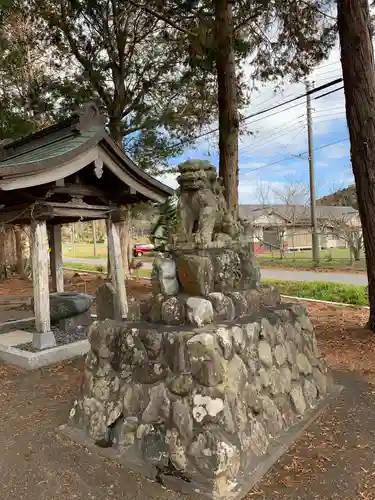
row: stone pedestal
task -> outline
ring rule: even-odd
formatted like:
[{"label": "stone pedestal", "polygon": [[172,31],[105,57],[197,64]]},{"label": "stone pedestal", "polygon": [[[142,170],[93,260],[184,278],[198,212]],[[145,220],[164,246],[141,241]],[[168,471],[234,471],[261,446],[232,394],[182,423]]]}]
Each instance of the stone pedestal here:
[{"label": "stone pedestal", "polygon": [[182,293],[195,296],[206,296],[210,293],[219,292],[226,294],[234,291],[258,288],[260,281],[260,269],[253,256],[252,247],[248,244],[237,242],[227,243],[213,242],[208,246],[204,247],[185,245],[171,251],[177,267],[177,274]]},{"label": "stone pedestal", "polygon": [[153,296],[149,303],[149,307],[144,307],[144,319],[152,323],[162,323],[168,325],[180,325],[189,324],[200,327],[202,325],[224,320],[232,320],[260,310],[263,305],[276,306],[280,301],[280,296],[274,287],[260,287],[260,270],[254,259],[250,246],[239,242],[223,242],[217,241],[205,246],[193,244],[185,244],[171,250],[168,256],[155,259],[152,275]]},{"label": "stone pedestal", "polygon": [[71,411],[70,426],[106,450],[113,449],[115,456],[128,466],[188,494],[217,499],[241,498],[246,494],[253,474],[259,479],[259,468],[272,455],[279,457],[285,446],[285,438],[293,434],[301,423],[307,421],[333,387],[326,366],[319,352],[312,326],[303,306],[289,304],[279,306],[235,320],[206,325],[201,328],[160,326],[143,323],[119,323],[109,320],[95,323],[90,332],[91,350],[87,357],[82,392]]},{"label": "stone pedestal", "polygon": [[178,209],[180,228],[177,247],[169,248],[168,254],[155,260],[152,276],[153,298],[141,306],[143,322],[119,322],[108,320],[95,322],[90,331],[91,350],[87,356],[81,395],[70,412],[69,435],[87,445],[87,438],[110,456],[154,480],[194,497],[217,499],[240,499],[281,455],[326,401],[332,385],[326,366],[319,352],[312,326],[303,307],[296,305],[281,305],[279,292],[274,288],[260,285],[260,270],[254,259],[251,243],[246,242],[239,221],[235,221],[228,210],[214,166],[189,161],[180,167],[180,198]]},{"label": "stone pedestal", "polygon": [[33,334],[32,347],[37,350],[42,350],[54,347],[56,346],[56,340],[53,332],[52,331],[48,331],[46,332],[37,332]]}]

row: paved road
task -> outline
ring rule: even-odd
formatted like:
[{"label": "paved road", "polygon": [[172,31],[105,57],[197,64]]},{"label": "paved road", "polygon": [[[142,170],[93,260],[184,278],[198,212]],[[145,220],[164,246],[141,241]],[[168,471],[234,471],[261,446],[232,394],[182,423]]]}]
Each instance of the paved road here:
[{"label": "paved road", "polygon": [[318,272],[308,271],[285,270],[269,269],[261,269],[262,279],[277,279],[284,280],[307,281],[316,281],[314,282],[322,281],[358,285],[367,285],[367,274],[341,273]]},{"label": "paved road", "polygon": [[[262,269],[262,278],[267,279],[293,280],[298,281],[324,281],[357,285],[367,285],[367,274],[341,273],[320,272],[306,271],[289,270],[267,269]],[[108,260],[104,259],[88,259],[82,258],[64,257],[64,263],[69,264],[73,264],[106,265]],[[152,269],[152,263],[150,262],[143,262],[143,269]]]}]

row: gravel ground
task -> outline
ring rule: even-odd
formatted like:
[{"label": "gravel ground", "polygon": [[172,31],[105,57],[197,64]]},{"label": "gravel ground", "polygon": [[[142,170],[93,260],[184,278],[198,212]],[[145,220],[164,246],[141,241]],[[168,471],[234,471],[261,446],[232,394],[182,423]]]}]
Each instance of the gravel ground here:
[{"label": "gravel ground", "polygon": [[[66,345],[72,343],[82,340],[87,339],[87,330],[83,328],[81,329],[73,329],[70,331],[66,332],[55,326],[52,326],[51,329],[55,336],[56,342],[56,346]],[[38,352],[38,350],[34,349],[31,342],[30,343],[22,344],[15,346],[18,348],[30,352]],[[34,333],[34,329],[23,329],[29,332]]]}]

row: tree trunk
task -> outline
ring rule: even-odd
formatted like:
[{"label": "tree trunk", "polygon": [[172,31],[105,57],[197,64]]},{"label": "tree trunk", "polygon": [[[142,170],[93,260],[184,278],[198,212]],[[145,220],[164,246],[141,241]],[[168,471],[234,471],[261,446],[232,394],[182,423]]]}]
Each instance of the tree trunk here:
[{"label": "tree trunk", "polygon": [[123,148],[123,135],[121,131],[121,122],[120,118],[116,117],[110,117],[109,122],[109,128],[110,134],[112,138],[118,145],[122,150]]},{"label": "tree trunk", "polygon": [[93,244],[93,249],[94,257],[98,256],[97,255],[97,243],[96,226],[96,222],[94,219],[92,222]]},{"label": "tree trunk", "polygon": [[360,258],[361,250],[353,246],[351,250],[353,257],[355,261],[360,261]]},{"label": "tree trunk", "polygon": [[30,249],[29,238],[25,224],[20,226],[16,226],[15,230],[16,244],[17,266],[17,270],[19,274],[21,279],[26,279],[28,276],[28,265],[30,257]]},{"label": "tree trunk", "polygon": [[121,207],[121,213],[123,218],[121,222],[120,229],[120,237],[122,260],[125,278],[130,276],[130,265],[131,259],[129,259],[129,246],[131,246],[132,237],[131,232],[131,207]]},{"label": "tree trunk", "polygon": [[4,228],[0,228],[0,281],[6,280],[8,276],[6,264],[6,259],[5,238],[6,234],[5,232],[5,228],[3,227]]},{"label": "tree trunk", "polygon": [[359,211],[362,225],[367,267],[370,311],[368,327],[375,332],[375,70],[368,0],[337,0],[338,22],[341,46],[341,60],[343,72],[346,103],[346,112],[351,144],[351,158],[356,187]]},{"label": "tree trunk", "polygon": [[219,175],[223,180],[225,190],[224,194],[230,211],[237,217],[238,213],[238,140],[239,128],[237,94],[237,82],[235,68],[234,37],[233,32],[234,25],[232,7],[233,0],[215,0],[216,54],[216,62],[218,89],[219,127]]},{"label": "tree trunk", "polygon": [[[124,219],[121,223],[119,227],[120,232],[120,236],[121,252],[122,256],[124,273],[125,277],[130,277],[130,263],[131,259],[128,258],[130,254],[129,249],[132,245],[131,230],[131,210],[126,207],[121,207],[121,211],[122,211],[124,215]],[[110,134],[112,138],[118,145],[123,150],[123,135],[121,131],[121,122],[120,118],[116,117],[111,117],[109,121],[109,126]],[[109,260],[108,262],[108,271],[109,269]]]}]

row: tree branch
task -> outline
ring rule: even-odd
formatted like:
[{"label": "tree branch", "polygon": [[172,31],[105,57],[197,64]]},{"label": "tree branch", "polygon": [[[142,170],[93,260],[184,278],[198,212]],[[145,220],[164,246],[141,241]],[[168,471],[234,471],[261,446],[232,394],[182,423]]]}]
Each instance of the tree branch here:
[{"label": "tree branch", "polygon": [[63,5],[60,0],[61,14],[58,26],[64,33],[70,46],[72,53],[87,72],[91,82],[93,86],[103,101],[108,107],[111,105],[111,101],[108,95],[98,81],[96,73],[93,68],[89,60],[82,55],[80,51],[77,43],[72,34],[66,21],[65,10]]},{"label": "tree branch", "polygon": [[259,15],[263,13],[264,9],[264,7],[263,6],[259,6],[251,15],[244,19],[244,20],[234,27],[234,31],[236,31],[240,29],[244,26],[245,26],[250,22],[254,21]]},{"label": "tree branch", "polygon": [[133,0],[129,0],[130,3],[134,6],[143,10],[147,12],[153,16],[164,22],[175,29],[179,31],[188,35],[195,36],[196,36],[194,33],[179,26],[173,21],[162,14],[159,13],[155,11],[144,5],[139,4]]},{"label": "tree branch", "polygon": [[314,8],[315,11],[323,16],[327,18],[335,21],[336,23],[337,21],[337,19],[335,17],[320,10],[316,7],[308,3],[307,1],[303,0],[299,0],[300,2],[301,3],[311,8]]}]

